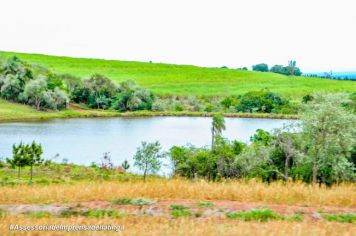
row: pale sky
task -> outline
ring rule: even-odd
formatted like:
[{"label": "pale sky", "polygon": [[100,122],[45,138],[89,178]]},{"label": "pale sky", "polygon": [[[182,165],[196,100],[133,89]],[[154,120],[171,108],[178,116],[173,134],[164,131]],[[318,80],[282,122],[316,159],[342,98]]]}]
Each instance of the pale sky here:
[{"label": "pale sky", "polygon": [[208,66],[249,67],[253,64],[265,62],[270,65],[279,64],[286,64],[288,60],[294,59],[303,71],[356,71],[356,0],[206,0],[0,0],[0,50],[70,56],[142,61],[147,61]]}]

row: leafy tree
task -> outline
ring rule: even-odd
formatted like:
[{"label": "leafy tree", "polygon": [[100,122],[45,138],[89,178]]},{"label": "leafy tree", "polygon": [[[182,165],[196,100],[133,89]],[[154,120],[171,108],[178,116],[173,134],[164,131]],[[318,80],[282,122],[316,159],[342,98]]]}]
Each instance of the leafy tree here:
[{"label": "leafy tree", "polygon": [[27,102],[28,104],[33,105],[35,106],[38,111],[41,107],[41,103],[43,103],[44,93],[47,89],[47,82],[44,77],[39,77],[39,78],[32,80],[28,83],[26,85],[23,94],[21,95],[22,99],[23,100]]},{"label": "leafy tree", "polygon": [[252,68],[253,71],[268,72],[268,70],[269,72],[268,65],[264,63],[260,63],[260,64],[253,65]]},{"label": "leafy tree", "polygon": [[30,167],[30,181],[32,181],[33,175],[33,166],[36,165],[40,164],[44,161],[43,160],[41,157],[43,153],[42,146],[39,144],[37,144],[33,141],[30,145],[26,145],[25,148],[26,153],[27,151],[27,165],[31,166]]},{"label": "leafy tree", "polygon": [[284,99],[280,96],[277,94],[267,91],[263,90],[261,91],[252,91],[247,93],[242,96],[239,103],[236,107],[237,111],[244,112],[265,112],[267,113],[276,112],[283,107],[285,107],[288,105],[288,101]]},{"label": "leafy tree", "polygon": [[20,177],[21,168],[26,166],[27,164],[28,166],[28,154],[26,148],[26,147],[22,142],[18,145],[13,144],[13,155],[12,159],[8,158],[6,158],[7,163],[9,163],[10,164],[12,168],[18,168],[18,177]]},{"label": "leafy tree", "polygon": [[211,130],[212,134],[212,147],[214,147],[214,143],[216,138],[221,136],[222,132],[222,131],[226,129],[224,117],[220,114],[214,114],[212,120],[212,126]]},{"label": "leafy tree", "polygon": [[304,161],[310,163],[312,167],[312,180],[315,184],[319,181],[330,184],[335,181],[355,178],[354,173],[355,168],[351,161],[351,153],[356,143],[356,132],[354,127],[356,127],[356,115],[346,109],[341,105],[347,102],[348,98],[345,94],[338,94],[326,95],[316,94],[313,101],[306,104],[301,117],[302,132],[305,150],[306,150],[306,157]]},{"label": "leafy tree", "polygon": [[271,144],[273,137],[270,133],[266,131],[261,129],[257,129],[255,134],[254,135],[250,137],[250,141],[254,143],[261,143],[261,144],[266,146]]},{"label": "leafy tree", "polygon": [[145,89],[137,87],[134,81],[128,80],[129,81],[124,81],[120,83],[119,88],[119,93],[115,96],[112,107],[113,109],[121,111],[147,110],[151,110],[154,99],[154,97],[152,93]]},{"label": "leafy tree", "polygon": [[143,171],[143,179],[146,180],[146,176],[149,174],[153,174],[157,173],[160,169],[162,164],[161,159],[165,157],[165,154],[161,153],[161,147],[158,141],[151,143],[143,142],[141,143],[141,147],[138,148],[136,153],[133,158],[134,158],[135,162],[134,164],[139,170]]},{"label": "leafy tree", "polygon": [[289,75],[292,75],[293,76],[295,71],[296,65],[296,61],[292,60],[288,61],[288,64],[287,69],[289,73]]},{"label": "leafy tree", "polygon": [[13,155],[12,159],[7,158],[7,161],[13,168],[18,167],[18,177],[20,177],[20,172],[21,168],[26,166],[30,166],[30,181],[32,181],[33,173],[33,167],[34,165],[41,164],[43,160],[41,156],[43,152],[42,150],[42,146],[37,144],[34,141],[30,144],[26,144],[26,145],[21,142],[19,145],[13,145]]}]

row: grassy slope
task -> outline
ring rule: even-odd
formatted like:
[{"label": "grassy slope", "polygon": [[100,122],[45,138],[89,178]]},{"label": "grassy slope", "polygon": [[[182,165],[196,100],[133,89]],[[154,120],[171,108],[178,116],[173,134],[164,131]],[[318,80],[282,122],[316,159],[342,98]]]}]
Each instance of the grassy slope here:
[{"label": "grassy slope", "polygon": [[119,114],[116,112],[100,111],[92,110],[78,111],[69,109],[64,111],[58,112],[48,112],[38,111],[28,106],[20,104],[13,103],[6,101],[0,99],[0,121],[8,121],[29,120],[50,119],[55,118],[59,118],[82,117],[97,117],[114,116]]},{"label": "grassy slope", "polygon": [[253,90],[259,90],[264,88],[268,88],[272,91],[297,99],[306,94],[318,91],[329,92],[356,92],[356,83],[351,81],[342,81],[297,77],[293,78],[273,73],[264,73],[229,69],[215,68],[205,68],[193,66],[152,63],[120,61],[93,59],[72,58],[66,57],[49,56],[34,54],[28,54],[5,52],[0,52],[0,57],[6,57],[14,55],[18,55],[23,60],[33,63],[38,63],[47,66],[57,72],[62,73],[69,73],[81,77],[87,77],[94,73],[100,73],[105,75],[118,82],[123,80],[132,79],[141,85],[160,95],[207,95],[214,96],[230,94],[241,94]]}]

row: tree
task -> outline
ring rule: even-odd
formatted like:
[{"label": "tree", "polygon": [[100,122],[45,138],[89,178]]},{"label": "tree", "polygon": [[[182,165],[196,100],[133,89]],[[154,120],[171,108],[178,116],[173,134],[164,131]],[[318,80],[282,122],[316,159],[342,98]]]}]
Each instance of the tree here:
[{"label": "tree", "polygon": [[[286,127],[282,129],[276,129],[274,133],[273,140],[274,141],[272,141],[275,146],[281,150],[284,156],[284,179],[287,181],[289,177],[289,170],[291,165],[291,161],[300,154],[298,149],[296,146],[297,135],[289,131],[291,127]],[[288,130],[285,129],[287,128]]]},{"label": "tree", "polygon": [[264,63],[260,63],[260,64],[253,65],[252,68],[253,71],[268,72],[268,70],[269,72],[268,65]]},{"label": "tree", "polygon": [[214,147],[214,145],[216,137],[221,136],[222,132],[222,131],[226,129],[224,117],[220,114],[214,114],[212,120],[212,126],[211,130],[212,134],[212,147]]},{"label": "tree", "polygon": [[356,115],[347,109],[342,105],[348,102],[348,97],[344,94],[327,94],[329,95],[315,94],[313,100],[305,105],[303,113],[301,115],[301,123],[304,146],[306,154],[306,161],[311,163],[312,169],[312,180],[315,184],[319,181],[330,184],[338,180],[354,179],[354,172],[355,168],[350,160],[353,147],[356,146]]},{"label": "tree", "polygon": [[296,65],[296,61],[292,60],[288,61],[288,64],[287,69],[289,73],[289,75],[292,75],[293,76],[295,71]]},{"label": "tree", "polygon": [[47,90],[47,82],[44,77],[39,77],[39,78],[32,80],[26,84],[23,94],[21,95],[22,99],[23,100],[27,102],[28,104],[33,105],[35,106],[37,110],[41,110],[41,104],[43,101],[44,92]]},{"label": "tree", "polygon": [[25,145],[22,142],[18,145],[13,144],[13,155],[12,159],[8,158],[6,158],[7,163],[9,163],[10,164],[12,168],[18,168],[18,177],[20,177],[21,169],[23,167],[27,165],[28,163],[28,153],[27,153]]},{"label": "tree", "polygon": [[40,164],[44,161],[43,160],[41,157],[41,156],[43,153],[42,147],[40,144],[36,144],[34,140],[31,144],[32,145],[26,145],[25,148],[28,154],[27,157],[27,163],[30,167],[30,181],[32,181],[33,173],[33,166],[36,165]]},{"label": "tree", "polygon": [[130,168],[130,166],[127,160],[125,159],[123,163],[121,164],[122,168],[126,171]]},{"label": "tree", "polygon": [[30,144],[26,144],[26,145],[21,142],[19,145],[13,145],[13,155],[12,159],[7,158],[7,162],[14,168],[14,167],[18,167],[18,177],[20,177],[20,172],[21,168],[26,166],[30,166],[30,181],[32,181],[33,173],[33,166],[40,164],[44,161],[41,157],[43,153],[42,146],[38,144],[37,145],[34,141]]},{"label": "tree", "polygon": [[143,179],[146,180],[146,176],[149,174],[154,174],[158,172],[160,170],[161,166],[161,159],[165,157],[165,154],[161,153],[161,147],[158,141],[151,143],[143,142],[141,143],[141,147],[137,148],[137,151],[133,158],[134,158],[135,162],[134,164],[139,170],[143,171]]}]

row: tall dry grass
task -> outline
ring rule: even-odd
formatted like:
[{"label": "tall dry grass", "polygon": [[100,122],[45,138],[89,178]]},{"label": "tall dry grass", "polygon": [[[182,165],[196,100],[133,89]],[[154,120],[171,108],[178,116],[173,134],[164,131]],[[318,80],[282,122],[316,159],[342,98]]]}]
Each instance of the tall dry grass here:
[{"label": "tall dry grass", "polygon": [[163,179],[151,179],[145,182],[141,181],[115,182],[111,181],[97,182],[77,182],[73,184],[63,184],[43,186],[30,186],[0,187],[0,204],[23,203],[54,203],[77,202],[101,200],[109,200],[120,197],[141,197],[157,199],[188,199],[211,200],[231,200],[245,202],[254,202],[276,204],[298,205],[305,206],[325,206],[356,207],[356,184],[354,183],[336,185],[330,188],[324,186],[320,187],[301,183],[290,183],[276,182],[269,184],[253,181],[237,181],[215,182],[198,181],[194,182],[186,180],[178,179],[165,180]]},{"label": "tall dry grass", "polygon": [[[78,217],[70,218],[49,218],[35,219],[22,216],[10,216],[0,220],[0,232],[6,235],[49,235],[53,236],[58,235],[135,235],[139,236],[150,235],[183,235],[202,235],[206,236],[217,235],[272,235],[276,236],[281,235],[292,235],[296,236],[301,235],[317,235],[321,236],[328,235],[328,236],[351,235],[355,232],[356,226],[352,224],[346,224],[326,222],[283,222],[279,221],[263,223],[253,222],[245,222],[233,220],[214,220],[210,219],[206,220],[198,219],[184,219],[174,220],[166,218],[154,217],[128,217],[121,219],[112,219],[108,218],[98,219]],[[85,231],[73,232],[45,232],[41,231],[24,233],[16,232],[9,233],[8,229],[10,224],[29,225],[120,225],[125,227],[124,231],[118,232],[103,231],[101,232]]]}]

